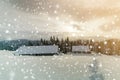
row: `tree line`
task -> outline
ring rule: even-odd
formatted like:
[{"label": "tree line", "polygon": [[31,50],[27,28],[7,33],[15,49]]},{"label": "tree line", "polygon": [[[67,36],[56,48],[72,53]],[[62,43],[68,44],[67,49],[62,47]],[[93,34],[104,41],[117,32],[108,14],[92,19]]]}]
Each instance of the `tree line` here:
[{"label": "tree line", "polygon": [[70,40],[69,37],[63,39],[63,38],[61,39],[57,37],[53,36],[52,35],[49,39],[45,39],[41,38],[40,40],[28,40],[24,39],[18,40],[4,41],[0,41],[0,50],[7,50],[14,51],[18,49],[19,47],[24,46],[35,46],[50,45],[58,45],[59,47],[60,52],[62,52],[66,54],[67,52],[71,52],[72,50],[72,46],[81,46],[79,45],[83,46],[81,45],[85,46],[89,46],[90,50],[97,53],[108,54],[108,55],[115,54],[119,54],[120,52],[120,40],[116,39],[111,39],[100,41],[96,41],[93,39],[85,40],[81,39],[75,40]]}]

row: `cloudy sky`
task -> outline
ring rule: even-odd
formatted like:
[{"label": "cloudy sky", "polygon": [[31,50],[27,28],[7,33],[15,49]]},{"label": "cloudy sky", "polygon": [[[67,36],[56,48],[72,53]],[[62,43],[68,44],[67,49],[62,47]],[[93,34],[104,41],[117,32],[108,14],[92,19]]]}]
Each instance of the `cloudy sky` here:
[{"label": "cloudy sky", "polygon": [[[24,39],[22,38],[29,39],[38,39],[42,37],[46,37],[48,35],[55,35],[55,32],[57,32],[57,36],[59,34],[61,34],[61,36],[71,36],[75,37],[82,36],[86,37],[90,36],[103,37],[116,38],[120,38],[120,25],[119,21],[120,17],[120,1],[118,0],[1,0],[0,7],[0,38],[1,40],[12,39]],[[63,34],[64,32],[68,32],[70,34]]]}]

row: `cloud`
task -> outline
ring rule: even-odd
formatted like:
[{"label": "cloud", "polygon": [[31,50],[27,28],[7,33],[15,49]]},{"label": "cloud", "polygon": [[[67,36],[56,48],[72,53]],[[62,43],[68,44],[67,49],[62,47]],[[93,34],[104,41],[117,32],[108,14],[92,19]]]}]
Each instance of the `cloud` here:
[{"label": "cloud", "polygon": [[99,27],[102,31],[107,32],[111,32],[115,30],[119,31],[120,29],[119,17],[115,16],[110,17],[112,16],[108,17],[109,21],[103,25]]},{"label": "cloud", "polygon": [[64,18],[57,16],[59,17],[53,16],[48,15],[50,14],[45,14],[44,12],[40,15],[32,15],[34,14],[23,12],[25,11],[18,10],[11,6],[10,4],[3,1],[4,2],[0,3],[1,6],[0,9],[2,12],[1,11],[0,16],[1,14],[0,19],[1,17],[0,21],[1,25],[0,23],[0,35],[2,40],[7,39],[19,39],[23,38],[32,39],[37,39],[41,37],[41,36],[44,37],[45,37],[49,35],[45,35],[43,36],[43,33],[47,33],[51,35],[48,36],[54,35],[53,32],[66,32],[70,31],[68,29],[69,25],[64,22],[67,21],[68,17],[66,20],[61,20]]}]

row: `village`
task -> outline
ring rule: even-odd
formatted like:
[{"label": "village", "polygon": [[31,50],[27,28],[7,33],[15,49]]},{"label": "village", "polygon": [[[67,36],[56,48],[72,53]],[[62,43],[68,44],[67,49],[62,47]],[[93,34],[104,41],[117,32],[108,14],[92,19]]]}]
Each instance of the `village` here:
[{"label": "village", "polygon": [[66,54],[70,53],[75,54],[92,54],[94,53],[99,54],[114,55],[119,55],[120,51],[119,44],[120,46],[119,42],[120,42],[119,40],[110,39],[112,40],[98,41],[94,41],[93,39],[87,40],[80,40],[82,39],[78,40],[72,41],[67,37],[66,39],[61,39],[61,40],[58,38],[54,36],[53,36],[48,40],[42,39],[39,41],[29,41],[27,45],[23,45],[18,48],[14,54],[17,55],[37,55],[35,56],[40,55],[55,55],[55,54],[59,55],[61,53]]}]

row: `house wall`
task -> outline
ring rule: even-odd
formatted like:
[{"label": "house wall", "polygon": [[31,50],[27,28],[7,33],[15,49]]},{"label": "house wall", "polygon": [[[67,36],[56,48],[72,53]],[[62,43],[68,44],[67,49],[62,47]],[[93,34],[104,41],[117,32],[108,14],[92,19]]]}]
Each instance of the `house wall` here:
[{"label": "house wall", "polygon": [[90,46],[72,46],[72,52],[90,52],[91,51],[89,47]]}]

